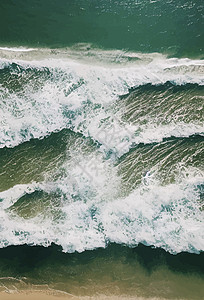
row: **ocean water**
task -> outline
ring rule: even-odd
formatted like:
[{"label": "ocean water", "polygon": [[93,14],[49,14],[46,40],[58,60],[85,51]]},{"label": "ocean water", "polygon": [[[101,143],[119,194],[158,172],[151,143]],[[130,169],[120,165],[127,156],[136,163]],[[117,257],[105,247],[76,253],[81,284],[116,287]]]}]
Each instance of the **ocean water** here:
[{"label": "ocean water", "polygon": [[21,1],[1,0],[0,5],[0,249],[0,284],[3,289],[22,288],[42,285],[78,295],[110,294],[175,299],[203,299],[204,268],[203,263],[204,239],[204,116],[203,5],[202,1],[166,0],[161,1],[139,0],[121,1],[103,0],[71,1],[65,0]]}]

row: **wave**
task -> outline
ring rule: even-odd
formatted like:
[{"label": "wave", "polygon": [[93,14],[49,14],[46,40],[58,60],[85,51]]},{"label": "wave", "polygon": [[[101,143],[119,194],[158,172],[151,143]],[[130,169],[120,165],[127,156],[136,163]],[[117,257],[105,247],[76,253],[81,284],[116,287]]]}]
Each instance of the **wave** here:
[{"label": "wave", "polygon": [[171,184],[163,186],[152,183],[147,187],[141,186],[134,190],[129,196],[109,201],[102,201],[95,197],[94,201],[89,196],[87,201],[75,201],[69,202],[68,199],[63,199],[59,191],[59,181],[58,184],[58,191],[53,189],[51,194],[50,186],[41,184],[37,186],[34,184],[31,185],[17,186],[3,193],[0,193],[0,197],[8,204],[3,207],[1,203],[1,235],[0,246],[17,245],[22,244],[47,246],[53,243],[61,245],[64,252],[81,252],[85,250],[91,250],[100,247],[106,247],[108,243],[112,242],[120,244],[125,244],[131,247],[135,246],[139,243],[156,247],[160,247],[172,253],[177,253],[183,251],[198,253],[204,249],[203,220],[203,214],[199,203],[200,195],[198,190],[203,178],[199,179],[195,179],[193,183],[189,181],[182,184]]},{"label": "wave", "polygon": [[168,58],[157,53],[153,54],[130,53],[122,51],[106,51],[82,45],[78,48],[60,49],[32,49],[28,51],[0,49],[0,149],[1,158],[0,209],[0,247],[23,244],[49,246],[52,242],[62,246],[64,251],[71,252],[104,247],[109,243],[125,244],[131,247],[141,243],[163,248],[172,253],[184,251],[197,253],[204,249],[204,238],[202,229],[203,215],[203,189],[202,150],[204,129],[203,120],[203,60]]},{"label": "wave", "polygon": [[[32,138],[42,138],[54,132],[67,128],[81,133],[86,137],[90,136],[107,148],[108,141],[116,131],[120,133],[120,137],[112,138],[109,151],[113,151],[119,156],[123,154],[135,143],[148,143],[154,141],[161,141],[164,137],[175,136],[186,136],[194,134],[203,134],[203,122],[193,113],[194,118],[190,118],[192,111],[197,111],[201,114],[202,110],[203,60],[178,59],[174,58],[169,59],[159,54],[150,54],[128,53],[120,51],[105,51],[87,48],[78,50],[70,48],[62,50],[37,49],[26,52],[20,49],[16,52],[0,50],[1,59],[0,82],[1,99],[0,110],[1,129],[0,134],[0,147],[13,147]],[[143,109],[147,117],[141,116],[138,107],[142,101]],[[192,83],[187,92],[181,87],[188,83]],[[175,113],[170,107],[175,94],[176,98],[173,104],[175,108]],[[125,100],[119,98],[130,93],[130,98]],[[164,87],[165,91],[156,89],[158,85]],[[172,86],[176,85],[180,91],[175,92]],[[150,94],[148,84],[154,85]],[[145,93],[149,93],[149,98],[144,99]],[[133,87],[137,92],[129,93]],[[131,99],[133,108],[127,103]],[[143,94],[139,87],[144,86]],[[169,103],[169,112],[165,107]],[[184,114],[184,102],[187,107]],[[149,113],[151,106],[154,113]],[[186,101],[187,93],[190,95]],[[160,109],[160,117],[157,116]],[[178,112],[180,117],[176,119]]]},{"label": "wave", "polygon": [[[52,242],[62,246],[64,252],[79,252],[100,247],[106,247],[108,243],[113,243],[125,244],[132,247],[140,243],[162,248],[172,253],[177,253],[183,251],[198,253],[204,249],[204,237],[202,227],[203,221],[203,182],[204,174],[200,167],[200,163],[203,151],[203,139],[199,136],[183,139],[166,140],[162,144],[140,145],[122,157],[117,162],[109,158],[105,159],[103,154],[97,146],[87,141],[82,136],[68,135],[64,142],[69,141],[70,145],[63,150],[66,154],[61,159],[60,164],[57,149],[61,147],[59,133],[55,133],[53,141],[51,141],[52,136],[37,142],[37,148],[34,152],[30,142],[11,149],[5,149],[12,151],[15,163],[12,173],[15,179],[9,187],[0,192],[0,226],[1,230],[0,247],[23,244],[49,246]],[[44,175],[43,180],[35,176],[41,171],[34,165],[46,160],[47,168],[43,167]],[[23,155],[23,163],[17,159],[20,146],[20,154],[27,153],[27,157]],[[3,158],[4,163],[3,167],[12,164],[7,153],[7,160]],[[52,148],[54,144],[58,144],[56,149]],[[19,174],[19,168],[24,175]],[[28,183],[24,182],[28,176]],[[54,152],[57,154],[48,154]]]},{"label": "wave", "polygon": [[30,48],[16,47],[17,48],[13,47],[0,47],[0,51],[4,51],[7,52],[5,51],[18,52],[28,52],[36,50],[34,48]]}]

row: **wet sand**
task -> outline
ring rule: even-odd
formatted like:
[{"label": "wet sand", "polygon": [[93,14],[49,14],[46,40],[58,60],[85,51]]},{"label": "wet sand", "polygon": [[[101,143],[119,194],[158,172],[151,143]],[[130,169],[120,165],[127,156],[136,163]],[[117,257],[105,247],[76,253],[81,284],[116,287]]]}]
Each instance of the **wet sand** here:
[{"label": "wet sand", "polygon": [[[139,297],[131,297],[123,295],[119,296],[110,295],[110,296],[103,295],[99,295],[91,296],[92,297],[86,296],[78,297],[67,293],[59,292],[54,292],[49,290],[47,291],[29,291],[11,292],[13,293],[7,292],[0,292],[0,299],[3,300],[55,300],[72,300],[70,299],[77,300],[90,300],[94,299],[103,300],[133,300],[144,300],[148,298]],[[149,298],[147,299],[150,300],[166,300],[163,298],[157,298],[153,297],[155,298]],[[178,299],[181,300],[183,299]]]},{"label": "wet sand", "polygon": [[71,295],[59,294],[52,293],[48,291],[48,292],[30,291],[27,292],[17,292],[13,293],[3,292],[0,293],[0,299],[3,300],[27,300],[25,299],[34,300],[49,300],[72,299],[80,299]]}]

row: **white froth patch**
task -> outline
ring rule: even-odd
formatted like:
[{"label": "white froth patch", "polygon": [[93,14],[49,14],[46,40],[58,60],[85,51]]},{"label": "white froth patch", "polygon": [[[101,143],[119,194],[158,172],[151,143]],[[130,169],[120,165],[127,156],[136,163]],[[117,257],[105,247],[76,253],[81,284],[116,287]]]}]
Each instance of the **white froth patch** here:
[{"label": "white froth patch", "polygon": [[[147,185],[139,187],[126,198],[120,198],[118,192],[120,180],[109,162],[104,162],[102,153],[95,155],[83,155],[73,151],[71,161],[64,164],[65,175],[56,182],[48,182],[38,185],[34,183],[30,185],[19,185],[0,193],[0,217],[1,247],[26,243],[30,245],[49,245],[53,242],[62,246],[65,252],[82,251],[99,247],[105,247],[110,241],[134,246],[141,242],[145,244],[163,248],[173,253],[184,251],[197,252],[204,250],[203,213],[199,207],[199,195],[195,190],[196,180],[188,180],[162,187],[151,178],[146,175],[145,181]],[[38,60],[37,56],[26,53],[30,59],[20,60],[14,56],[8,60],[1,60],[2,66],[12,62],[18,63],[24,68],[39,69],[48,68],[53,77],[47,79],[38,90],[34,89],[30,83],[24,86],[22,93],[10,92],[1,86],[2,97],[0,107],[0,147],[13,147],[32,138],[41,138],[53,132],[65,128],[69,128],[86,136],[90,136],[101,144],[101,150],[120,156],[128,151],[133,144],[159,142],[170,136],[181,137],[187,137],[194,134],[204,134],[203,124],[172,123],[167,125],[158,124],[136,125],[126,124],[115,112],[112,103],[119,101],[119,95],[127,94],[130,88],[149,83],[160,84],[170,81],[176,84],[195,83],[204,84],[203,74],[188,71],[188,67],[204,65],[203,61],[197,61],[186,59],[168,59],[161,56],[139,57],[142,61],[127,65],[119,64],[89,64],[72,58]],[[49,216],[45,217],[41,215],[28,219],[12,215],[6,210],[26,193],[31,193],[38,189],[48,192],[58,191],[62,192],[61,209],[64,217],[56,221]],[[175,68],[185,66],[184,72],[178,72]]]},{"label": "white froth patch", "polygon": [[143,192],[139,189],[135,190],[132,194],[125,199],[119,200],[106,208],[103,214],[103,222],[105,228],[108,228],[106,235],[111,242],[124,243],[132,246],[141,242],[148,245],[153,245],[157,247],[161,247],[168,251],[175,253],[183,251],[195,252],[203,249],[204,245],[204,236],[202,228],[202,222],[204,221],[203,214],[199,209],[197,202],[197,195],[188,187],[183,188],[182,186],[174,185],[170,185],[165,187],[157,186],[153,186]]},{"label": "white froth patch", "polygon": [[[100,247],[105,247],[108,243],[113,242],[130,246],[135,246],[139,243],[160,247],[172,253],[177,253],[184,251],[197,253],[204,250],[204,239],[203,226],[204,216],[203,212],[200,208],[199,196],[198,192],[195,188],[196,185],[203,182],[203,177],[192,178],[188,178],[179,183],[171,184],[165,186],[161,186],[151,178],[145,185],[141,185],[125,198],[121,198],[114,194],[108,199],[103,199],[102,190],[99,184],[89,179],[89,190],[87,190],[87,181],[83,179],[84,173],[76,169],[70,170],[72,176],[74,171],[78,177],[78,196],[81,198],[71,199],[68,195],[73,195],[69,178],[63,178],[54,183],[41,184],[41,189],[48,192],[57,189],[67,194],[67,199],[62,198],[61,206],[62,218],[55,220],[50,215],[44,216],[40,214],[35,217],[28,219],[24,219],[5,210],[11,202],[13,195],[15,190],[19,198],[22,195],[33,191],[34,186],[17,186],[0,195],[7,204],[1,211],[0,215],[1,233],[1,247],[13,244],[23,244],[48,246],[53,242],[62,246],[65,252],[83,251]],[[114,174],[112,174],[112,183],[106,184],[111,179],[100,177],[105,190],[111,194],[111,185],[113,190],[118,188],[113,186]],[[104,172],[108,172],[105,167]],[[188,174],[192,171],[188,169]]]},{"label": "white froth patch", "polygon": [[34,192],[34,191],[40,187],[40,184],[36,183],[31,183],[33,184],[19,184],[5,191],[0,192],[0,200],[4,200],[1,202],[0,203],[0,208],[5,209],[6,209],[13,205],[19,199],[26,194],[29,194]]},{"label": "white froth patch", "polygon": [[[174,67],[197,65],[203,65],[202,61],[195,61],[187,59],[168,59],[164,57],[156,55],[147,55],[147,62],[143,54],[144,63],[140,62],[127,66],[122,66],[90,65],[76,60],[66,59],[49,59],[29,62],[15,59],[6,62],[16,62],[25,69],[29,68],[43,71],[43,68],[48,68],[53,77],[45,81],[42,87],[37,90],[32,88],[32,82],[24,86],[22,93],[10,93],[2,88],[2,99],[7,99],[0,105],[0,147],[13,147],[32,138],[39,138],[47,135],[54,131],[58,131],[64,128],[71,128],[82,133],[86,136],[91,135],[95,138],[100,129],[100,122],[103,118],[114,117],[114,112],[107,111],[107,107],[118,100],[119,95],[127,94],[130,88],[149,83],[156,84],[162,84],[168,81],[178,84],[193,83],[204,84],[203,76],[199,73],[197,74],[185,71],[182,75],[173,70]],[[161,128],[156,128],[157,138],[154,133],[155,128],[145,128],[138,138],[133,138],[133,142],[149,142],[153,133],[155,137],[153,141],[158,141],[167,136],[181,136],[184,128],[184,135],[196,133],[201,133],[201,128],[196,129],[194,124],[182,125],[177,124],[169,126],[168,130]],[[134,133],[135,130],[128,123],[124,129],[124,124],[113,124],[120,133],[121,138],[115,145],[111,145],[111,148],[119,148],[128,149],[129,132]],[[71,121],[68,113],[72,111],[75,116]],[[172,67],[172,72],[165,72],[166,68],[171,69]],[[95,105],[99,105],[101,109],[96,109]],[[11,71],[15,74],[18,75],[18,71]],[[4,65],[7,60],[3,59]],[[195,131],[191,130],[194,126]]]},{"label": "white froth patch", "polygon": [[[100,114],[99,116],[90,118],[87,130],[88,131],[87,136],[89,135],[101,144],[101,150],[106,152],[110,151],[114,153],[118,157],[119,157],[128,152],[130,148],[136,146],[134,145],[142,143],[146,144],[162,142],[164,138],[175,137],[188,137],[195,134],[202,135],[204,134],[204,126],[201,124],[192,124],[194,123],[187,124],[183,122],[173,123],[174,124],[161,125],[151,122],[146,125],[139,125],[141,124],[135,125],[128,124],[113,116],[109,115],[109,121],[101,125],[101,120],[105,118],[104,114]],[[108,114],[105,116],[108,117]]]},{"label": "white froth patch", "polygon": [[37,49],[31,48],[15,47],[0,47],[0,50],[6,51],[17,52],[29,52],[34,50],[38,50]]}]

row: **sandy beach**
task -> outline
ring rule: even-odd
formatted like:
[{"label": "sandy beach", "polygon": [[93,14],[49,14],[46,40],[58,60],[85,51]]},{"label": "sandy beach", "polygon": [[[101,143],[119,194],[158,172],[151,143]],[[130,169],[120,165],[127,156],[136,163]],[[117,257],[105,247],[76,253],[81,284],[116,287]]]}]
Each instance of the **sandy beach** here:
[{"label": "sandy beach", "polygon": [[39,299],[38,300],[44,299],[42,300],[50,300],[69,299],[79,299],[79,298],[68,294],[51,292],[52,291],[21,291],[19,292],[10,293],[8,292],[1,292],[0,295],[0,299],[3,300],[24,300],[28,299],[33,300]]},{"label": "sandy beach", "polygon": [[[137,296],[131,297],[123,295],[119,296],[119,295],[116,296],[112,295],[108,296],[104,295],[100,295],[90,296],[92,297],[86,296],[78,297],[67,293],[51,291],[49,290],[47,291],[23,291],[11,293],[5,292],[0,292],[0,299],[3,300],[28,300],[26,299],[33,300],[71,300],[69,299],[78,300],[89,300],[93,299],[104,300],[133,300],[144,300],[147,298],[139,297],[135,297]],[[148,300],[165,300],[162,298],[157,298],[153,297],[155,298],[148,298]]]}]

